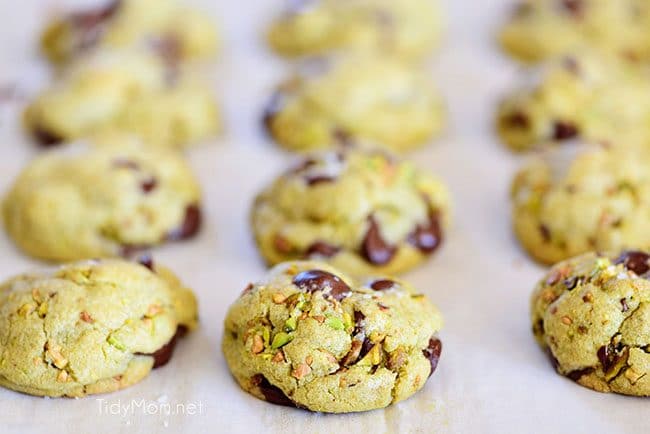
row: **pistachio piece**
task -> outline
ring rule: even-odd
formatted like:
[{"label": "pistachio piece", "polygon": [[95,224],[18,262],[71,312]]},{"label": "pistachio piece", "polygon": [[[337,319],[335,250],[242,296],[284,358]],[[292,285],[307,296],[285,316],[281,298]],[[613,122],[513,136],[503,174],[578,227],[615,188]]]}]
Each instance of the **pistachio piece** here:
[{"label": "pistachio piece", "polygon": [[325,319],[325,324],[331,328],[337,330],[345,330],[345,328],[344,324],[342,320],[336,317],[329,317]]},{"label": "pistachio piece", "polygon": [[112,335],[109,335],[107,339],[108,344],[118,349],[119,350],[123,351],[126,349],[124,345],[117,339]]},{"label": "pistachio piece", "polygon": [[354,328],[354,323],[353,323],[351,315],[346,312],[344,312],[343,315],[343,321],[345,328],[346,331],[348,331]]},{"label": "pistachio piece", "polygon": [[296,317],[291,317],[285,321],[285,323],[284,327],[286,331],[292,331],[296,330],[297,326],[297,321],[298,321]]},{"label": "pistachio piece", "polygon": [[272,349],[278,349],[287,344],[293,340],[293,335],[283,332],[278,332],[274,337],[271,346]]}]

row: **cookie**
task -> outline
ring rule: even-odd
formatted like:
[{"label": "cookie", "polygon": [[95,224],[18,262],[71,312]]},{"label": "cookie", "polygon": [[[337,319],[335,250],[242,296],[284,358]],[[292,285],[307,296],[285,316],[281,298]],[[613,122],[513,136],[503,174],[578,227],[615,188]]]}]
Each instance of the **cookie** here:
[{"label": "cookie", "polygon": [[625,251],[619,254],[598,254],[590,253],[556,264],[536,286],[531,303],[531,318],[535,337],[542,348],[549,353],[557,372],[586,387],[602,392],[613,392],[627,395],[650,396],[650,355],[647,350],[650,345],[650,250],[637,251]]},{"label": "cookie", "polygon": [[125,255],[135,250],[174,240],[186,239],[197,233],[201,223],[200,190],[192,171],[181,156],[174,152],[150,149],[124,139],[120,144],[86,146],[72,145],[48,152],[32,161],[17,178],[3,202],[3,211],[5,228],[18,247],[31,256],[48,260],[60,261],[121,255]]},{"label": "cookie", "polygon": [[411,164],[378,151],[332,152],[308,156],[279,177],[266,189],[256,197],[251,213],[252,229],[262,256],[270,266],[287,260],[313,258],[324,260],[353,275],[401,273],[421,263],[441,245],[450,221],[449,199],[446,187],[438,180],[418,170]]},{"label": "cookie", "polygon": [[213,23],[205,14],[184,6],[176,0],[108,0],[103,5],[90,9],[72,12],[57,17],[47,25],[41,36],[41,48],[50,61],[59,64],[65,64],[90,51],[107,49],[136,48],[146,49],[167,59],[186,60],[211,57],[215,54],[218,44],[217,32]]},{"label": "cookie", "polygon": [[623,136],[627,140],[646,141],[650,138],[650,128],[647,121],[650,117],[650,81],[647,72],[637,65],[621,62],[614,57],[601,55],[588,51],[582,51],[576,53],[555,58],[534,69],[527,71],[522,85],[505,97],[498,107],[496,118],[497,130],[502,141],[514,151],[525,151],[544,146],[550,142],[561,142],[579,137],[590,141],[597,140],[618,143]]},{"label": "cookie", "polygon": [[443,345],[437,335],[442,325],[441,315],[424,294],[419,293],[406,282],[384,278],[358,282],[347,277],[334,268],[319,262],[299,261],[277,265],[264,281],[249,285],[240,297],[230,308],[226,317],[222,348],[231,371],[241,388],[255,396],[275,404],[298,407],[317,412],[337,413],[356,412],[385,407],[408,398],[422,388],[437,366]]},{"label": "cookie", "polygon": [[41,145],[54,145],[100,132],[122,131],[137,135],[153,146],[172,148],[181,148],[216,136],[220,128],[219,111],[207,85],[174,66],[170,66],[155,56],[142,51],[100,51],[79,59],[66,68],[55,83],[35,98],[24,111],[24,125]]},{"label": "cookie", "polygon": [[24,274],[10,279],[0,285],[0,385],[13,390],[34,395],[52,397],[82,397],[87,395],[110,392],[129,387],[145,378],[151,370],[164,365],[171,359],[178,338],[197,326],[197,305],[193,293],[182,285],[169,270],[146,261],[146,266],[119,260],[94,260],[67,264],[50,272]]},{"label": "cookie", "polygon": [[271,136],[283,147],[292,151],[304,151],[354,145],[360,143],[374,143],[394,151],[405,151],[421,146],[441,132],[445,116],[442,100],[423,72],[390,58],[370,56],[342,56],[344,57],[312,59],[301,64],[292,78],[280,85],[268,104],[264,117],[264,123]]},{"label": "cookie", "polygon": [[514,229],[523,246],[531,256],[544,263],[553,263],[589,251],[601,251],[650,246],[650,148],[620,145],[609,147],[576,143],[570,143],[547,151],[523,167],[516,175],[512,187],[513,215]]},{"label": "cookie", "polygon": [[293,0],[287,2],[285,9],[273,22],[268,32],[268,40],[271,47],[281,55],[288,56],[320,55],[329,52],[346,50],[388,53],[407,59],[415,59],[425,57],[438,45],[442,31],[442,21],[438,3],[425,0],[358,0],[354,1],[338,0]]},{"label": "cookie", "polygon": [[512,56],[524,62],[537,62],[582,46],[590,47],[606,52],[646,61],[650,58],[650,4],[643,0],[525,0],[518,3],[511,16],[500,31],[499,40],[505,51]]}]

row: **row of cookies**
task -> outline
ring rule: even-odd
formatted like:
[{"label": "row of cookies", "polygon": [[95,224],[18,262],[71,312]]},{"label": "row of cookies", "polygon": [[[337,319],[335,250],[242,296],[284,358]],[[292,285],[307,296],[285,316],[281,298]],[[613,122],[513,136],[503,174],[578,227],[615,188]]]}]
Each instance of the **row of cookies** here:
[{"label": "row of cookies", "polygon": [[71,14],[55,19],[42,35],[42,49],[55,67],[56,81],[28,106],[23,117],[27,128],[44,146],[80,139],[78,144],[62,146],[37,157],[22,171],[3,200],[2,212],[5,228],[18,247],[31,256],[48,261],[69,262],[53,270],[19,275],[2,283],[0,293],[0,384],[11,389],[39,396],[81,396],[112,391],[133,385],[170,360],[178,338],[197,327],[198,313],[196,296],[169,270],[144,255],[138,263],[116,258],[165,242],[190,238],[198,232],[201,224],[201,190],[186,161],[175,149],[209,137],[219,129],[217,107],[204,84],[189,80],[192,60],[212,56],[217,42],[213,26],[203,15],[174,1],[119,0],[99,9]]},{"label": "row of cookies", "polygon": [[650,8],[642,1],[524,0],[520,2],[500,33],[499,40],[506,51],[518,60],[539,64],[525,72],[524,85],[503,99],[497,110],[496,125],[501,140],[515,151],[535,151],[536,155],[516,174],[512,184],[513,222],[515,233],[528,253],[543,264],[555,264],[536,287],[531,300],[532,327],[536,340],[549,355],[557,372],[583,385],[599,391],[644,396],[650,396],[649,372],[650,318],[648,314],[650,291],[650,146],[647,71]]}]

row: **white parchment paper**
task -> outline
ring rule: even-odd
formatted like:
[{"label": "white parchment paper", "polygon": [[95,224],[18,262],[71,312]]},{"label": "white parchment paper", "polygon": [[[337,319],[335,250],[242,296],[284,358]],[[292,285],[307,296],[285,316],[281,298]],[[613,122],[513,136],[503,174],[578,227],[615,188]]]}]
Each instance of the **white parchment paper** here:
[{"label": "white parchment paper", "polygon": [[[36,398],[0,389],[0,433],[195,433],[208,432],[241,433],[273,432],[282,433],[412,433],[648,432],[649,400],[595,393],[557,375],[531,337],[528,316],[529,293],[544,270],[527,259],[511,235],[508,194],[509,180],[520,161],[499,146],[490,127],[495,102],[517,75],[517,66],[500,55],[493,42],[493,32],[507,11],[509,0],[444,0],[449,26],[444,47],[431,63],[431,74],[448,100],[450,119],[446,136],[411,156],[419,165],[441,176],[451,188],[455,207],[454,225],[442,250],[427,264],[406,276],[441,308],[447,322],[441,336],[444,347],[438,370],[418,395],[386,410],[347,415],[321,415],[267,404],[241,392],[230,376],[220,350],[222,323],[227,307],[249,281],[259,279],[265,271],[251,240],[247,216],[253,195],[293,158],[272,145],[260,129],[259,115],[274,84],[286,74],[287,64],[267,51],[261,37],[262,30],[282,0],[196,0],[221,24],[225,47],[218,63],[209,71],[222,104],[227,130],[222,138],[191,151],[189,157],[203,184],[207,224],[197,240],[156,250],[155,259],[172,267],[196,292],[200,300],[201,328],[179,344],[173,361],[132,388],[114,394],[77,400]],[[47,83],[48,73],[36,50],[36,32],[51,11],[74,3],[55,0],[0,0],[0,95],[8,85],[16,85],[16,99],[0,98],[0,190],[5,191],[22,166],[39,151],[22,134],[18,121],[22,101]],[[0,232],[0,279],[42,265],[20,254],[4,234]],[[165,404],[171,404],[177,414],[165,414]]]}]

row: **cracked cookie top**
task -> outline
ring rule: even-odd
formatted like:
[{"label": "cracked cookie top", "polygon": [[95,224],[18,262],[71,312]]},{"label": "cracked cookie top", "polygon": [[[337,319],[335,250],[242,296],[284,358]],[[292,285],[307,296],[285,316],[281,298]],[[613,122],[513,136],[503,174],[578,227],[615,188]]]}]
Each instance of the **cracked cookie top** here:
[{"label": "cracked cookie top", "polygon": [[536,259],[545,263],[553,263],[589,251],[619,250],[625,248],[650,246],[650,149],[646,146],[627,146],[623,144],[612,147],[571,142],[548,150],[533,160],[517,173],[512,184],[513,222],[516,234],[526,250]]},{"label": "cracked cookie top", "polygon": [[251,212],[252,227],[261,253],[268,263],[273,265],[287,260],[313,258],[323,259],[353,275],[401,272],[418,264],[439,247],[450,220],[448,191],[443,184],[411,164],[379,151],[332,152],[311,155],[276,179],[272,185],[257,196]]},{"label": "cracked cookie top", "polygon": [[646,68],[634,63],[624,62],[616,57],[599,54],[591,50],[582,50],[554,58],[532,70],[524,71],[524,82],[521,87],[509,93],[498,106],[496,117],[496,127],[502,141],[514,151],[527,151],[550,144],[575,139],[606,141],[615,144],[624,141],[636,140],[644,143],[650,136],[647,120],[650,115],[650,80]]},{"label": "cracked cookie top", "polygon": [[558,372],[587,387],[603,392],[613,392],[630,395],[650,396],[650,251],[632,250],[616,254],[598,254],[590,253],[556,264],[537,285],[532,297],[531,308],[533,331],[539,344],[549,352],[555,367]]},{"label": "cracked cookie top", "polygon": [[95,146],[69,145],[46,153],[32,161],[18,177],[3,201],[3,212],[5,227],[16,244],[28,254],[43,259],[59,261],[129,254],[132,250],[191,237],[199,230],[201,222],[199,185],[183,157],[174,152],[148,148],[124,137],[115,138],[106,143],[99,141]]},{"label": "cracked cookie top", "polygon": [[281,15],[276,18],[268,32],[268,40],[271,47],[281,54],[287,56],[296,56],[320,54],[340,50],[354,50],[386,52],[408,59],[424,58],[437,46],[442,32],[441,17],[437,1],[423,0],[290,0]]},{"label": "cracked cookie top", "polygon": [[45,55],[53,62],[59,64],[70,62],[80,55],[93,50],[111,48],[144,48],[168,60],[174,61],[210,57],[216,52],[218,41],[215,26],[205,14],[182,5],[176,0],[106,0],[104,5],[91,9],[76,11],[57,17],[46,27],[41,36],[41,47]]},{"label": "cracked cookie top", "polygon": [[384,407],[407,398],[422,388],[437,366],[442,346],[437,334],[442,325],[441,315],[425,296],[401,280],[378,278],[357,282],[328,265],[318,262],[290,262],[275,266],[264,281],[249,285],[240,297],[230,308],[225,321],[223,350],[232,373],[243,389],[259,398],[278,404],[295,406],[314,411],[339,413],[361,411]]},{"label": "cracked cookie top", "polygon": [[554,55],[561,54],[579,47],[586,46],[636,59],[647,61],[650,57],[650,6],[646,0],[523,0],[518,3],[499,34],[500,43],[509,54],[520,60],[527,62],[537,62]]},{"label": "cracked cookie top", "polygon": [[25,128],[42,146],[49,146],[102,133],[125,132],[138,136],[152,146],[180,149],[214,136],[220,129],[219,110],[208,85],[185,69],[172,65],[143,50],[103,50],[79,57],[60,72],[53,84],[34,98],[26,108],[23,117]]},{"label": "cracked cookie top", "polygon": [[109,392],[130,386],[145,377],[151,369],[165,364],[171,357],[177,337],[196,327],[197,317],[196,301],[192,292],[183,286],[169,270],[155,266],[149,259],[141,264],[117,260],[94,260],[68,264],[47,273],[33,273],[16,276],[0,285],[0,385],[18,391],[35,395],[77,397],[91,394]]},{"label": "cracked cookie top", "polygon": [[303,61],[291,78],[280,85],[268,104],[263,120],[268,132],[282,146],[293,151],[307,151],[372,143],[394,151],[406,151],[422,145],[441,132],[445,116],[443,102],[428,77],[419,70],[388,56],[366,55],[343,55],[327,58],[315,58]]}]

